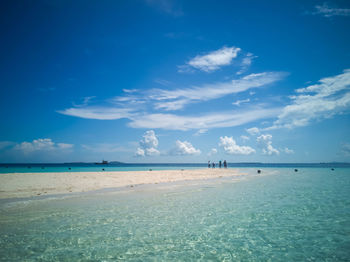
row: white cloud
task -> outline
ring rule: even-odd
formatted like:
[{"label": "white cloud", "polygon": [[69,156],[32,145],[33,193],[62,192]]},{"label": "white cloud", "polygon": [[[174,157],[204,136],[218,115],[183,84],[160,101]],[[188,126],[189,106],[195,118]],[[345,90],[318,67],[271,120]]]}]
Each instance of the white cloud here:
[{"label": "white cloud", "polygon": [[238,100],[232,103],[232,105],[240,106],[240,104],[250,102],[250,101],[249,97],[248,99],[242,100]]},{"label": "white cloud", "polygon": [[184,108],[184,106],[190,103],[192,101],[188,99],[177,99],[179,100],[163,102],[158,102],[154,104],[154,108],[157,109],[162,109],[166,111],[171,111],[178,110]]},{"label": "white cloud", "polygon": [[242,60],[241,64],[241,68],[237,73],[237,75],[243,74],[248,69],[252,63],[253,59],[257,58],[257,56],[253,56],[253,54],[252,53],[248,53]]},{"label": "white cloud", "polygon": [[248,111],[242,111],[236,112],[234,111],[218,112],[210,114],[195,116],[183,116],[172,114],[147,114],[134,117],[129,125],[134,128],[158,128],[172,130],[206,129],[224,127],[230,127],[237,126],[261,119],[275,117],[280,112],[280,108],[272,108],[270,109],[255,109]]},{"label": "white cloud", "polygon": [[294,154],[294,150],[290,149],[286,147],[285,146],[284,151],[286,154]]},{"label": "white cloud", "polygon": [[342,145],[342,152],[346,155],[350,156],[350,144],[348,143],[346,143]]},{"label": "white cloud", "polygon": [[[241,49],[240,48],[232,47],[224,47],[220,49],[203,55],[198,55],[192,59],[188,62],[187,61],[187,66],[188,66],[207,72],[209,72],[217,70],[222,66],[226,66],[231,64],[232,60],[232,59],[236,58],[238,53]],[[181,73],[183,69],[184,71],[184,67],[180,67],[180,71]]]},{"label": "white cloud", "polygon": [[57,143],[57,147],[60,149],[69,149],[73,148],[73,145],[71,144],[61,143]]},{"label": "white cloud", "polygon": [[297,89],[296,91],[299,95],[291,96],[292,103],[284,107],[282,112],[274,123],[272,127],[267,128],[266,130],[278,128],[291,128],[305,126],[316,120],[320,120],[333,117],[335,115],[349,111],[350,105],[350,94],[349,90],[350,86],[350,69],[347,69],[341,74],[319,80],[319,84],[311,85],[305,88]]},{"label": "white cloud", "polygon": [[69,108],[64,110],[60,110],[56,112],[66,115],[89,119],[106,120],[112,120],[126,118],[130,118],[133,114],[131,112],[135,110],[131,108],[124,108],[102,107],[84,107],[80,108],[72,107],[74,108]]},{"label": "white cloud", "polygon": [[160,154],[160,152],[155,148],[146,148],[145,151],[146,155],[151,156],[155,156]]},{"label": "white cloud", "polygon": [[153,130],[149,130],[144,133],[142,141],[141,139],[139,143],[139,148],[137,148],[137,150],[135,154],[137,156],[153,156],[158,155],[161,153],[157,150],[158,144],[158,140]]},{"label": "white cloud", "polygon": [[218,152],[216,148],[212,148],[210,152],[209,151],[208,156],[212,156],[216,154],[218,153],[216,152]]},{"label": "white cloud", "polygon": [[321,4],[323,5],[316,5],[315,8],[316,11],[311,14],[317,15],[321,15],[328,18],[330,17],[337,16],[350,16],[350,9],[344,8],[340,8],[332,7],[326,3]]},{"label": "white cloud", "polygon": [[248,141],[250,138],[248,136],[242,135],[240,136],[243,141]]},{"label": "white cloud", "polygon": [[153,89],[144,91],[130,90],[123,90],[127,93],[123,96],[115,97],[106,101],[103,106],[76,105],[73,107],[57,111],[59,113],[66,115],[89,119],[106,120],[113,120],[126,118],[133,121],[140,120],[144,114],[153,116],[159,114],[150,114],[148,110],[151,107],[156,110],[165,110],[165,111],[182,109],[188,104],[201,102],[219,98],[228,95],[245,91],[248,89],[261,87],[275,82],[283,78],[285,74],[277,72],[263,72],[265,73],[253,74],[230,81],[203,85],[180,89]]},{"label": "white cloud", "polygon": [[140,91],[137,89],[123,89],[123,92],[128,93],[134,93]]},{"label": "white cloud", "polygon": [[175,147],[172,151],[171,149],[171,154],[182,155],[197,155],[201,153],[202,152],[198,149],[194,148],[192,144],[186,141],[183,141],[177,140],[175,144],[177,145]]},{"label": "white cloud", "polygon": [[279,151],[275,148],[272,145],[272,135],[268,134],[265,135],[263,134],[258,137],[257,138],[258,145],[262,148],[263,154],[270,155],[275,155],[273,154],[279,155]]},{"label": "white cloud", "polygon": [[208,129],[200,129],[193,135],[195,136],[199,136],[208,132]]},{"label": "white cloud", "polygon": [[207,101],[223,97],[231,94],[243,92],[249,89],[265,86],[281,80],[287,74],[279,72],[262,72],[264,73],[251,74],[241,78],[226,82],[222,82],[210,84],[206,84],[201,86],[194,86],[190,88],[175,89],[171,90],[167,89],[153,89],[149,91],[148,98],[152,100],[156,100],[155,109],[174,110],[182,109],[187,104],[195,102]]},{"label": "white cloud", "polygon": [[143,149],[139,148],[138,147],[135,153],[135,156],[140,157],[144,157],[145,155],[145,151]]},{"label": "white cloud", "polygon": [[183,12],[181,7],[178,3],[177,1],[171,0],[146,0],[146,1],[149,5],[153,6],[162,12],[171,15],[175,17],[178,17],[183,15]]},{"label": "white cloud", "polygon": [[253,127],[245,130],[252,136],[254,136],[260,133],[260,132],[259,128],[255,127]]},{"label": "white cloud", "polygon": [[140,142],[140,146],[143,148],[156,148],[158,145],[158,140],[156,136],[154,131],[153,130],[149,130],[148,132],[147,130],[143,136],[143,138]]},{"label": "white cloud", "polygon": [[241,146],[237,145],[235,140],[231,137],[223,136],[225,137],[220,137],[220,141],[219,146],[223,147],[225,152],[228,154],[244,155],[248,155],[256,152],[255,151],[253,148],[252,148],[248,146]]},{"label": "white cloud", "polygon": [[65,150],[72,149],[74,145],[73,144],[57,143],[53,142],[50,138],[46,138],[42,139],[38,139],[34,140],[31,142],[23,142],[19,144],[15,145],[14,150],[20,151],[26,154],[27,154],[38,151],[50,151]]},{"label": "white cloud", "polygon": [[15,145],[15,143],[10,141],[0,141],[0,150],[8,148],[14,145]]},{"label": "white cloud", "polygon": [[169,86],[173,85],[173,83],[169,81],[164,79],[158,79],[160,78],[156,79],[155,78],[154,82],[163,86]]}]

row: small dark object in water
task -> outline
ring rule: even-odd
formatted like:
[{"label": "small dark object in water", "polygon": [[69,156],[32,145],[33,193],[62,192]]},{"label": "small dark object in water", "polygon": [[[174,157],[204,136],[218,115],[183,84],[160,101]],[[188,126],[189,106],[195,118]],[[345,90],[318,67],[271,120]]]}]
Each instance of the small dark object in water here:
[{"label": "small dark object in water", "polygon": [[43,169],[44,169],[44,167],[40,167]]},{"label": "small dark object in water", "polygon": [[298,169],[294,169],[295,172],[298,172]]},{"label": "small dark object in water", "polygon": [[103,169],[102,167],[102,171],[105,171],[104,167]]},{"label": "small dark object in water", "polygon": [[71,170],[70,166],[68,169]]},{"label": "small dark object in water", "polygon": [[28,168],[31,168],[29,165]]},{"label": "small dark object in water", "polygon": [[331,168],[332,171],[334,171],[334,168]]},{"label": "small dark object in water", "polygon": [[8,168],[8,166],[5,167]]},{"label": "small dark object in water", "polygon": [[149,171],[152,171],[152,169],[149,169]]},{"label": "small dark object in water", "polygon": [[257,173],[260,174],[261,172],[261,170],[257,170]]}]

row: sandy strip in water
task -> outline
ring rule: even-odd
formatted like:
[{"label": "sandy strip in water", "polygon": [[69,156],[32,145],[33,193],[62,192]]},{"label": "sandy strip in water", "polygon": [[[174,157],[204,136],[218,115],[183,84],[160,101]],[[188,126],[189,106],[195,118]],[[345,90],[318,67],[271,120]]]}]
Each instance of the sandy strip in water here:
[{"label": "sandy strip in water", "polygon": [[106,172],[70,172],[48,173],[16,173],[0,174],[0,199],[10,198],[29,197],[41,195],[57,194],[75,192],[84,192],[108,188],[113,188],[138,185],[143,184],[150,184],[165,183],[190,180],[202,180],[223,177],[246,175],[233,169],[197,169],[195,170],[173,170],[151,171]]}]

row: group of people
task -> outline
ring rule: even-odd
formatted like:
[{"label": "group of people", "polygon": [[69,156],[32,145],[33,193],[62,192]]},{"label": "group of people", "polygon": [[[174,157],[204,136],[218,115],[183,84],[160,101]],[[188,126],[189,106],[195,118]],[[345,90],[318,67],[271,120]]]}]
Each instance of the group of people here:
[{"label": "group of people", "polygon": [[[222,163],[225,169],[226,167],[227,169],[227,163],[225,159],[223,162],[220,160],[218,166],[219,164],[219,168],[222,168]],[[212,164],[209,160],[208,163],[208,168],[215,168],[215,162],[212,162]]]}]

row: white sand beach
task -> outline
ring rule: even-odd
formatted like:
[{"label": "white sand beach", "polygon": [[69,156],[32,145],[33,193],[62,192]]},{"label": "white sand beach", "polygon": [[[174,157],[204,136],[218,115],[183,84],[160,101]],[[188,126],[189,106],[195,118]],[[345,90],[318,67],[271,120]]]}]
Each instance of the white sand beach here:
[{"label": "white sand beach", "polygon": [[49,173],[14,173],[0,174],[0,199],[11,198],[29,197],[41,195],[58,194],[77,192],[84,192],[97,190],[106,188],[131,187],[143,184],[152,184],[192,180],[201,180],[242,175],[245,173],[240,173],[236,170],[232,169],[197,169],[195,170],[173,170],[151,171],[138,171],[116,172],[71,172]]}]

